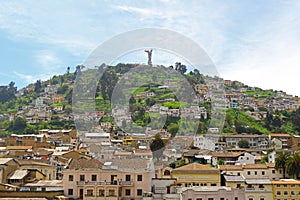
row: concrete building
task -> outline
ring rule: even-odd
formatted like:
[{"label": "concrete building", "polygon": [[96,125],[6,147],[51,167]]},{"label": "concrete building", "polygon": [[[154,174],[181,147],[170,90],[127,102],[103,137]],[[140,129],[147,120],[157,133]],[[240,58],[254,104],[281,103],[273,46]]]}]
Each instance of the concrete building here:
[{"label": "concrete building", "polygon": [[209,166],[196,163],[192,163],[178,168],[173,169],[171,172],[171,178],[173,178],[177,179],[177,185],[185,187],[192,186],[220,186],[220,171],[217,169]]},{"label": "concrete building", "polygon": [[268,200],[273,198],[272,186],[271,181],[267,178],[249,178],[247,179],[242,176],[244,175],[224,175],[222,179],[222,185],[233,188],[238,188],[242,189],[246,200]]},{"label": "concrete building", "polygon": [[282,148],[284,149],[288,149],[292,148],[292,136],[288,134],[276,133],[271,133],[273,134],[269,134],[269,139],[270,141],[274,139],[277,139],[281,141],[282,143]]},{"label": "concrete building", "polygon": [[188,200],[243,200],[245,199],[244,190],[239,188],[234,188],[223,186],[194,186],[192,187],[186,187],[182,188],[179,192],[181,197],[181,199]]},{"label": "concrete building", "polygon": [[254,164],[234,165],[220,165],[219,168],[222,174],[227,175],[233,175],[242,176],[247,179],[256,178],[267,178],[270,180],[278,180],[282,177],[282,173],[280,170],[276,170],[275,168],[275,164],[273,163],[266,163],[264,164]]},{"label": "concrete building", "polygon": [[289,200],[293,200],[298,199],[300,198],[300,194],[299,190],[300,186],[300,182],[299,180],[289,179],[279,179],[281,180],[272,181],[273,193],[273,199],[276,200],[282,199]]},{"label": "concrete building", "polygon": [[265,149],[268,147],[267,136],[267,135],[249,134],[231,134],[229,135],[224,135],[227,145],[228,146],[238,147],[238,144],[240,140],[247,140],[249,143],[249,147],[252,148],[256,148]]},{"label": "concrete building", "polygon": [[193,139],[193,146],[197,147],[201,149],[205,149],[213,151],[215,150],[215,143],[210,140],[206,138],[202,135],[195,135]]},{"label": "concrete building", "polygon": [[24,134],[20,135],[16,134],[11,134],[9,138],[7,138],[7,145],[20,146],[30,146],[38,148],[41,147],[47,147],[47,139],[45,135]]},{"label": "concrete building", "polygon": [[128,199],[142,199],[142,194],[151,191],[151,180],[154,176],[154,168],[151,160],[141,159],[118,159],[107,161],[103,163],[95,159],[73,159],[70,163],[67,169],[63,172],[64,192],[65,196],[72,198],[81,198],[85,200],[100,200],[102,199],[117,200],[121,198],[125,200]]},{"label": "concrete building", "polygon": [[10,173],[18,169],[19,168],[19,164],[18,163],[15,159],[11,158],[0,158],[0,182],[3,183],[7,183],[7,178]]}]

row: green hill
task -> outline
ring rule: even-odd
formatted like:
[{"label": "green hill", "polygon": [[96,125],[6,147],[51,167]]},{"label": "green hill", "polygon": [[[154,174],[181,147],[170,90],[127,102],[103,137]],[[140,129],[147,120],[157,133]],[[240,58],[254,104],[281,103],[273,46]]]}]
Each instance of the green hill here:
[{"label": "green hill", "polygon": [[[71,118],[68,119],[72,111],[72,94],[74,82],[76,78],[76,74],[80,72],[83,66],[77,66],[76,73],[68,73],[61,75],[56,75],[46,81],[37,81],[18,91],[12,82],[6,86],[0,86],[0,128],[3,133],[36,133],[40,129],[46,128],[57,129],[74,127],[74,123]],[[256,114],[262,116],[258,119],[252,116],[248,113],[254,112],[254,108],[250,106],[244,106],[237,108],[231,108],[227,109],[223,133],[239,133],[262,134],[267,134],[271,132],[276,132],[298,134],[300,133],[300,110],[274,110],[270,111],[264,106],[259,106]],[[171,90],[159,90],[157,86],[146,85],[134,91],[133,96],[148,92],[154,92],[156,95],[152,97],[145,97],[132,100],[130,109],[134,113],[132,117],[135,122],[139,125],[146,126],[152,117],[143,109],[158,103],[163,106],[173,109],[177,109],[181,103],[176,98]],[[106,113],[100,121],[112,121],[110,99],[116,84],[121,76],[138,65],[134,64],[121,64],[114,66],[108,66],[105,71],[98,84],[95,100],[96,110]],[[278,95],[278,91],[268,90],[266,91],[259,88],[249,89],[250,87],[238,82],[233,82],[232,84],[224,86],[226,93],[235,93],[242,91],[245,98],[252,98],[256,101],[266,100],[271,101],[282,98]],[[43,101],[42,105],[39,109],[51,109],[51,117],[49,120],[32,123],[28,123],[25,118],[37,107],[37,100],[43,96]],[[202,85],[205,89],[205,78],[214,79],[209,77],[205,77],[196,70],[190,72],[178,71],[185,76],[191,85]],[[205,133],[210,122],[211,112],[211,107],[209,101],[197,105],[206,107],[208,114],[207,119],[199,119],[199,124],[198,133]],[[181,124],[187,128],[191,125],[189,124],[182,124],[180,118],[176,117],[169,117],[164,128],[175,134]],[[48,91],[48,93],[44,90],[50,90],[53,85],[54,94]],[[21,116],[25,117],[18,117],[11,121],[8,119],[14,116]],[[197,91],[199,96],[205,96],[201,92]],[[56,98],[61,98],[58,102],[52,100]],[[174,101],[163,101],[166,99],[174,99]],[[280,94],[284,93],[280,90]],[[56,110],[61,108],[63,110]]]}]

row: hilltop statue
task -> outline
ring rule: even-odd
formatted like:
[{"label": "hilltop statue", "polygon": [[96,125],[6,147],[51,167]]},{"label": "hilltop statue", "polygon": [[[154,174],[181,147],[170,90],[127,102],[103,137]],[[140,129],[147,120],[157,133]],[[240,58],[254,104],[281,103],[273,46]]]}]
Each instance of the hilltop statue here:
[{"label": "hilltop statue", "polygon": [[152,49],[148,50],[145,50],[145,51],[148,55],[148,65],[151,66],[152,66],[152,60],[151,62],[152,56]]}]

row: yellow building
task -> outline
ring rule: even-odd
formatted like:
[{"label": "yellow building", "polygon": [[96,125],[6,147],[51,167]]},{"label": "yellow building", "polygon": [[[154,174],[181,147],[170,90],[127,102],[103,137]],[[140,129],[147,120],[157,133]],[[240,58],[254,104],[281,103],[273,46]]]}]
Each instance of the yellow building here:
[{"label": "yellow building", "polygon": [[281,180],[272,181],[273,193],[273,199],[276,200],[295,200],[300,198],[300,180],[288,179],[279,179]]},{"label": "yellow building", "polygon": [[126,146],[132,146],[134,141],[133,142],[133,137],[129,136],[126,136],[123,140],[123,145]]},{"label": "yellow building", "polygon": [[189,186],[220,186],[220,171],[217,169],[209,166],[196,163],[192,163],[187,165],[171,170],[171,178],[176,178],[177,182],[177,185],[182,186],[188,187]]}]

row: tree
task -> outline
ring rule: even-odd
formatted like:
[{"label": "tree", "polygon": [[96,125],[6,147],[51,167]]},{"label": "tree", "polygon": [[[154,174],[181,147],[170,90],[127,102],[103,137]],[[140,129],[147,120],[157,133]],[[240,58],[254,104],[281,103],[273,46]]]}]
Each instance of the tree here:
[{"label": "tree", "polygon": [[218,159],[217,162],[218,165],[224,165],[225,163],[226,162],[222,159]]},{"label": "tree", "polygon": [[180,62],[176,62],[175,65],[175,70],[179,71],[182,75],[183,74],[187,71],[187,67],[186,66],[181,64]]},{"label": "tree", "polygon": [[249,142],[249,141],[245,139],[241,139],[238,143],[238,146],[241,148],[249,148],[250,147]]},{"label": "tree", "polygon": [[167,127],[168,132],[171,133],[172,137],[174,137],[179,129],[179,128],[178,124],[174,123],[170,123]]},{"label": "tree", "polygon": [[81,70],[86,66],[82,65],[77,65],[76,68],[76,70],[74,74],[76,75],[80,75],[81,74]]},{"label": "tree", "polygon": [[15,133],[20,134],[24,133],[27,126],[26,119],[22,117],[18,116],[20,117],[17,117],[14,121],[10,122],[9,127],[8,125],[7,131]]},{"label": "tree", "polygon": [[300,168],[300,157],[298,153],[293,153],[295,154],[290,155],[287,160],[286,163],[286,168],[289,174],[290,175],[294,177],[296,180],[299,176]]},{"label": "tree", "polygon": [[11,81],[8,86],[0,86],[0,102],[3,103],[4,103],[13,99],[15,99],[15,96],[17,89],[14,85],[16,84],[12,81]]},{"label": "tree", "polygon": [[283,171],[283,178],[285,178],[286,168],[286,164],[289,156],[288,155],[286,152],[280,152],[276,158],[275,161],[275,169],[282,169]]},{"label": "tree", "polygon": [[65,84],[65,85],[60,86],[57,90],[57,94],[65,94],[69,88],[68,85]]},{"label": "tree", "polygon": [[153,154],[153,157],[157,159],[158,161],[160,157],[162,157],[164,149],[165,149],[165,144],[161,138],[161,135],[160,134],[156,134],[154,137],[154,139],[150,144],[150,148]]},{"label": "tree", "polygon": [[11,81],[8,86],[8,90],[7,88],[9,100],[12,99],[16,98],[15,97],[15,95],[17,91],[17,87],[15,87],[15,82]]},{"label": "tree", "polygon": [[292,113],[291,117],[291,121],[295,130],[299,133],[300,133],[300,108],[297,109],[297,110]]},{"label": "tree", "polygon": [[115,88],[115,86],[118,80],[118,76],[117,75],[114,71],[110,70],[107,71],[106,70],[100,80],[100,89],[102,96],[104,100],[110,100],[113,92]]},{"label": "tree", "polygon": [[39,93],[40,92],[42,87],[41,80],[37,80],[37,81],[34,85],[34,92]]}]

